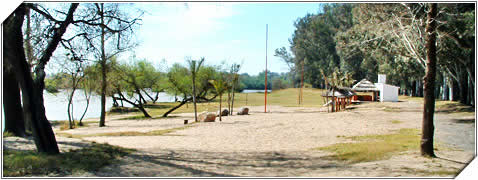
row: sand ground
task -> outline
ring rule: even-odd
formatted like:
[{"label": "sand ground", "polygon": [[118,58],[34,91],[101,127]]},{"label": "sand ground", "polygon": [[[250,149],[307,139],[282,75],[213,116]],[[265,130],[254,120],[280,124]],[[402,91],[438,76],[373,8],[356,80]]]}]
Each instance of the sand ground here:
[{"label": "sand ground", "polygon": [[[243,176],[266,177],[273,176],[306,177],[413,177],[430,176],[430,171],[451,170],[460,171],[475,155],[475,116],[460,116],[437,113],[435,123],[436,127],[435,140],[440,145],[436,152],[438,158],[425,158],[420,156],[418,152],[403,152],[385,160],[352,164],[323,158],[331,153],[315,150],[314,148],[350,141],[342,137],[375,134],[389,134],[403,128],[421,128],[422,104],[414,101],[391,103],[367,103],[352,106],[346,111],[328,114],[324,108],[317,108],[268,106],[269,113],[263,113],[264,106],[250,107],[250,115],[223,117],[222,122],[202,123],[194,123],[188,128],[160,136],[118,136],[114,137],[102,136],[74,139],[57,136],[62,151],[87,145],[92,141],[136,149],[139,151],[121,159],[120,162],[106,167],[97,172],[92,172],[74,176],[123,176],[146,177],[157,176],[168,177],[213,176]],[[128,120],[118,120],[116,116],[108,119],[105,127],[92,127],[61,131],[62,133],[77,134],[90,134],[129,131],[147,132],[155,130],[182,127],[185,119],[193,121],[193,113],[183,113],[164,119]],[[5,138],[3,148],[18,149],[35,149],[30,140],[17,138]],[[384,111],[387,107],[397,111]]]}]

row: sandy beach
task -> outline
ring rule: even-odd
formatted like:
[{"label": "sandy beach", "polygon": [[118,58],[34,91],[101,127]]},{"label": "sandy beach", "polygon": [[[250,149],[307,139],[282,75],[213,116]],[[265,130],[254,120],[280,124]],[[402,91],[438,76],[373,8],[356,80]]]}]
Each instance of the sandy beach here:
[{"label": "sandy beach", "polygon": [[[99,171],[75,176],[131,176],[140,177],[161,176],[165,177],[214,176],[252,176],[265,177],[272,176],[305,177],[412,177],[429,176],[428,170],[460,170],[474,157],[474,135],[474,123],[460,124],[454,120],[456,116],[449,114],[436,114],[436,142],[441,145],[436,150],[437,158],[422,158],[417,150],[399,153],[386,160],[350,164],[325,158],[330,152],[320,151],[315,148],[353,141],[343,137],[380,134],[390,134],[404,128],[421,129],[421,103],[413,101],[392,103],[366,103],[352,106],[344,112],[328,113],[322,108],[268,106],[269,113],[263,113],[264,106],[250,107],[250,115],[240,116],[236,115],[223,117],[221,122],[200,123],[194,123],[185,128],[160,136],[98,136],[76,139],[57,136],[62,151],[80,146],[86,146],[90,142],[106,143],[123,147],[137,149],[138,151],[122,159],[119,163],[108,166]],[[102,133],[125,132],[133,131],[140,132],[184,127],[184,120],[194,121],[193,113],[185,113],[162,119],[122,120],[109,117],[106,128],[94,126],[63,131],[60,132],[74,135],[88,135]],[[16,149],[21,148],[25,149],[34,148],[34,144],[28,145],[28,140],[11,138],[5,138],[4,148]],[[384,111],[385,108],[400,109],[396,112]],[[60,131],[57,127],[54,132],[59,133]],[[453,143],[451,139],[460,139]],[[461,118],[475,118],[470,116]],[[450,175],[437,175],[448,177]]]}]

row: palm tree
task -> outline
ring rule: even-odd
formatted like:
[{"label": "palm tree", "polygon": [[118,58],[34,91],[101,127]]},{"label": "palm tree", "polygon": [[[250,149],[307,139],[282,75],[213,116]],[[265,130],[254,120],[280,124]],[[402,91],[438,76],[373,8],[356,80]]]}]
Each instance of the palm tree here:
[{"label": "palm tree", "polygon": [[237,64],[233,64],[231,68],[231,72],[233,77],[232,82],[232,102],[231,106],[232,106],[230,110],[229,111],[230,115],[234,114],[233,113],[234,104],[234,100],[235,92],[234,92],[237,84],[239,80],[239,75],[238,73],[240,69],[241,65]]},{"label": "palm tree", "polygon": [[221,79],[217,79],[219,80],[211,80],[209,81],[214,87],[216,91],[216,92],[219,96],[220,101],[219,110],[219,120],[222,121],[222,110],[221,112],[222,106],[222,94],[228,89],[226,83]]},{"label": "palm tree", "polygon": [[195,84],[196,79],[196,75],[199,70],[201,66],[204,61],[204,58],[201,58],[199,61],[199,62],[195,60],[189,60],[187,61],[189,65],[189,69],[191,73],[192,77],[192,81],[193,97],[194,112],[195,116],[195,122],[197,122],[197,114],[196,97],[196,82]]}]

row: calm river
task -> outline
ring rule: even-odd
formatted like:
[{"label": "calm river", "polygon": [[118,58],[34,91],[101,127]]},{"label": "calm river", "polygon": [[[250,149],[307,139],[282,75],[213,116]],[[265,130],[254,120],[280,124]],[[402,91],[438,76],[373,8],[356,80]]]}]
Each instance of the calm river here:
[{"label": "calm river", "polygon": [[[44,102],[46,113],[47,118],[52,121],[59,120],[67,120],[68,118],[67,114],[68,98],[68,94],[67,90],[60,90],[60,92],[52,94],[44,91]],[[73,114],[75,119],[79,119],[83,113],[86,106],[86,100],[84,96],[84,91],[80,89],[76,91],[73,100],[73,104],[74,110]],[[84,119],[92,118],[96,118],[100,117],[100,110],[101,100],[100,96],[96,95],[92,95],[88,109],[85,115]],[[171,96],[165,93],[160,93],[159,97],[157,102],[174,102],[174,96]],[[106,109],[109,110],[112,106],[112,98],[107,96],[106,103]],[[124,107],[132,107],[129,103],[124,102]],[[2,105],[2,120],[4,116]],[[149,97],[144,96],[148,101]]]}]

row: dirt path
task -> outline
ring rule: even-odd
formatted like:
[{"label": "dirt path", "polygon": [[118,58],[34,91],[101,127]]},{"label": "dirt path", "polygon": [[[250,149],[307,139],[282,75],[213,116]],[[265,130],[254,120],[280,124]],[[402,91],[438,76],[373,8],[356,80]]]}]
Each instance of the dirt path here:
[{"label": "dirt path", "polygon": [[[84,137],[83,140],[98,142],[138,149],[135,153],[121,159],[119,163],[105,167],[97,172],[84,174],[78,176],[117,176],[150,177],[154,176],[169,177],[213,176],[246,176],[267,177],[271,176],[304,177],[392,177],[403,176],[407,177],[430,176],[435,171],[460,171],[474,155],[474,123],[459,123],[456,116],[445,114],[436,114],[436,140],[450,147],[436,149],[436,153],[440,158],[430,159],[421,157],[418,152],[405,152],[398,154],[387,160],[352,164],[332,160],[324,158],[331,153],[315,150],[314,148],[351,141],[341,137],[374,134],[388,134],[403,128],[421,128],[421,105],[417,102],[374,103],[358,105],[345,112],[327,113],[323,109],[270,106],[271,113],[262,113],[263,107],[251,107],[251,115],[224,117],[222,122],[194,124],[190,127],[161,136]],[[151,120],[109,120],[106,127],[97,127],[81,128],[61,132],[81,135],[98,133],[131,131],[146,132],[154,130],[184,127],[183,119],[192,119],[192,113],[176,115],[172,118]],[[454,176],[439,173],[435,176]]]}]

